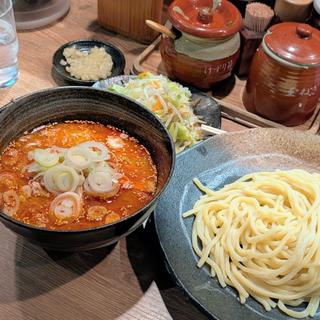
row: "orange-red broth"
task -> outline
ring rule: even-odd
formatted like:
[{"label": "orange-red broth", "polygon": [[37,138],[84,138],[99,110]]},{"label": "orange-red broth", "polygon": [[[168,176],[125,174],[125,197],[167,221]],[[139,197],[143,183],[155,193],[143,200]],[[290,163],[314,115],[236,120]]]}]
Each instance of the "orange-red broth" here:
[{"label": "orange-red broth", "polygon": [[[33,130],[33,132],[25,134],[9,145],[0,158],[0,196],[4,191],[14,190],[18,193],[20,202],[18,211],[12,217],[22,222],[36,226],[59,230],[76,230],[100,226],[114,222],[135,212],[143,207],[152,199],[156,188],[157,176],[156,169],[151,157],[146,148],[133,138],[113,127],[86,121],[74,121],[49,125]],[[116,171],[123,175],[119,180],[120,189],[116,196],[108,199],[104,199],[83,194],[82,208],[80,216],[76,221],[60,224],[49,219],[49,210],[51,202],[55,198],[55,194],[36,195],[26,198],[21,190],[36,174],[28,173],[25,169],[30,162],[28,158],[28,152],[38,148],[48,148],[54,146],[68,148],[87,141],[95,141],[104,143],[107,147],[111,156],[109,162]],[[103,206],[108,210],[106,215],[95,220],[91,220],[86,216],[89,206]],[[108,143],[109,137],[117,138],[121,146]]]}]

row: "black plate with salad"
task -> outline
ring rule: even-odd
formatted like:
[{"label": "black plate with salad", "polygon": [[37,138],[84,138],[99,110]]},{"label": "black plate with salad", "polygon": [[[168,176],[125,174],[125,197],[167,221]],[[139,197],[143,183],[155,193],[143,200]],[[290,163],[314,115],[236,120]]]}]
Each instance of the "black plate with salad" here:
[{"label": "black plate with salad", "polygon": [[216,128],[220,128],[221,122],[221,114],[219,105],[215,100],[199,90],[193,88],[185,87],[178,83],[170,80],[166,76],[160,75],[154,75],[149,72],[144,72],[137,76],[123,75],[96,82],[93,87],[109,91],[126,96],[142,104],[151,110],[164,122],[170,133],[175,143],[177,152],[181,152],[206,138],[200,126],[203,123]]}]

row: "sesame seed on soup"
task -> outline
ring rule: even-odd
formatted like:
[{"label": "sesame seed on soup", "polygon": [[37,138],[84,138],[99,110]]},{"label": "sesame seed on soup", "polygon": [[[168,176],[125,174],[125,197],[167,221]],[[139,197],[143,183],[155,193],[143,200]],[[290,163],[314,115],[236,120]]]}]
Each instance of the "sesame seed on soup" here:
[{"label": "sesame seed on soup", "polygon": [[147,149],[134,138],[116,128],[89,121],[69,121],[40,127],[23,135],[8,146],[0,157],[0,207],[2,211],[19,221],[39,227],[56,230],[78,230],[96,227],[115,222],[134,213],[145,206],[153,197],[156,190],[157,178],[156,168]]}]

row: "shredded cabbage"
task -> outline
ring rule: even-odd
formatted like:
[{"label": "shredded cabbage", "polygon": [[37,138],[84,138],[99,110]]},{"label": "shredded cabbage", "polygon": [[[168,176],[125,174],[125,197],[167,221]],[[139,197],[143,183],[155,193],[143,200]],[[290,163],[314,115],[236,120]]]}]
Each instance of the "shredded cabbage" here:
[{"label": "shredded cabbage", "polygon": [[123,86],[115,84],[106,89],[109,91],[124,95],[136,100],[144,105],[158,116],[167,127],[175,143],[177,153],[181,152],[187,147],[191,146],[203,139],[203,134],[200,125],[201,121],[193,112],[191,104],[191,93],[189,89],[177,83],[170,80],[166,77],[162,75],[154,75],[148,71],[140,74]]}]

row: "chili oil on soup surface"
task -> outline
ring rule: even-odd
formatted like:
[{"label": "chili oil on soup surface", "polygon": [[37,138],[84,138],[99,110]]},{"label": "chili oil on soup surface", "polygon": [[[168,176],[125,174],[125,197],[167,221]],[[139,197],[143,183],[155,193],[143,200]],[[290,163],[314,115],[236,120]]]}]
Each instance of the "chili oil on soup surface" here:
[{"label": "chili oil on soup surface", "polygon": [[[156,169],[148,150],[135,139],[113,127],[86,121],[70,121],[41,127],[23,135],[9,145],[0,158],[0,208],[15,219],[28,224],[55,230],[77,230],[97,227],[113,222],[130,215],[142,208],[152,199],[156,188],[157,178]],[[47,191],[42,181],[35,180],[36,174],[27,170],[30,165],[30,153],[39,148],[43,149],[55,147],[60,148],[70,148],[89,141],[104,144],[108,151],[108,165],[116,172],[119,190],[113,197],[100,197],[86,193],[80,185],[77,191],[81,198],[81,207],[79,217],[71,221],[58,221],[53,217],[50,206],[58,194]],[[100,209],[92,213],[91,207]]]}]

